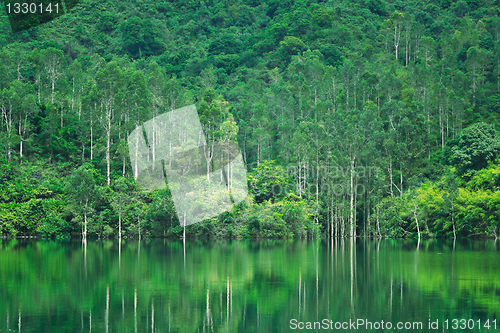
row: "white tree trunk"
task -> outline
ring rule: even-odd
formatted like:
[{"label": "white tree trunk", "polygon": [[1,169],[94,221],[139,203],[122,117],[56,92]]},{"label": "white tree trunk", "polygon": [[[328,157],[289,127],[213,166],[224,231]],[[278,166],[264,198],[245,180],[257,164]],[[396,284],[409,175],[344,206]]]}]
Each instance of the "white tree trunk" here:
[{"label": "white tree trunk", "polygon": [[106,153],[107,175],[107,181],[108,187],[110,184],[110,149],[111,125],[111,119],[112,118],[108,117],[107,140]]},{"label": "white tree trunk", "polygon": [[418,239],[420,242],[420,236],[421,238],[420,231],[417,215],[417,202],[415,197],[414,199],[414,209],[413,211],[416,224],[417,227]]},{"label": "white tree trunk", "polygon": [[354,178],[354,171],[355,157],[353,157],[351,161],[350,180],[350,230],[350,237],[353,238],[355,237],[355,233],[354,208],[354,188],[353,184]]},{"label": "white tree trunk", "polygon": [[93,124],[92,115],[91,113],[90,122],[90,158],[92,161],[93,157]]},{"label": "white tree trunk", "polygon": [[86,199],[85,209],[84,214],[84,229],[83,238],[86,239],[87,235],[87,211],[88,203],[88,199]]},{"label": "white tree trunk", "polygon": [[122,232],[121,231],[121,217],[122,213],[121,211],[122,207],[120,205],[119,210],[120,208],[119,215],[119,240],[121,241]]}]

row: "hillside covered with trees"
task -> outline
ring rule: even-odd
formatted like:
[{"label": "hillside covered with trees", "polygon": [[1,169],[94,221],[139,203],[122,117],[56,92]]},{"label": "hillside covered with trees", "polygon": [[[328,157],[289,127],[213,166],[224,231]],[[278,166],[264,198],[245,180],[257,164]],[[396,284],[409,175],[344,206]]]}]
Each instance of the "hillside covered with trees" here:
[{"label": "hillside covered with trees", "polygon": [[195,103],[208,141],[238,143],[248,170],[249,197],[233,210],[186,228],[187,237],[313,237],[320,236],[433,237],[500,236],[500,0],[386,1],[382,0],[340,1],[303,0],[119,1],[83,0],[67,14],[38,27],[13,34],[4,10],[0,22],[0,236],[33,235],[55,237],[80,237],[86,229],[90,237],[122,237],[182,235],[182,230],[168,189],[144,191],[135,183],[128,154],[127,136],[142,123],[158,115]]}]

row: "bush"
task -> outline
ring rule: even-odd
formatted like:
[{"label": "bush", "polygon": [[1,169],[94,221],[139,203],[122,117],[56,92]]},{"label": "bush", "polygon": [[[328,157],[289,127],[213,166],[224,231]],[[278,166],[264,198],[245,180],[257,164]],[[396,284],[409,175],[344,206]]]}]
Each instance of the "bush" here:
[{"label": "bush", "polygon": [[60,215],[53,211],[50,211],[48,215],[41,220],[39,225],[36,231],[42,237],[50,237],[65,238],[70,237],[70,230],[68,222],[62,219]]}]

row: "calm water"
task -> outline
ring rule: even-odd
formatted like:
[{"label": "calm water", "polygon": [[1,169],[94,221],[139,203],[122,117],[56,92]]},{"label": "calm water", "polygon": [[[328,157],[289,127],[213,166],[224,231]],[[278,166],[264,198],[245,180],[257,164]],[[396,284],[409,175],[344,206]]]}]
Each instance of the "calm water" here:
[{"label": "calm water", "polygon": [[[410,332],[459,332],[461,325],[468,325],[470,332],[500,332],[500,241],[444,241],[431,240],[423,242],[382,240],[359,240],[353,244],[349,241],[200,241],[187,243],[159,240],[122,242],[121,247],[117,241],[89,242],[22,241],[0,239],[0,332],[156,332],[295,332],[303,324],[318,322],[334,330],[357,320],[370,321],[371,325],[359,321],[358,332],[395,332],[398,321],[410,326],[422,322],[422,329],[402,330]],[[429,319],[434,323],[439,320],[437,330],[428,329]],[[453,323],[453,318],[468,320]],[[392,329],[387,329],[387,322],[391,322]]]}]

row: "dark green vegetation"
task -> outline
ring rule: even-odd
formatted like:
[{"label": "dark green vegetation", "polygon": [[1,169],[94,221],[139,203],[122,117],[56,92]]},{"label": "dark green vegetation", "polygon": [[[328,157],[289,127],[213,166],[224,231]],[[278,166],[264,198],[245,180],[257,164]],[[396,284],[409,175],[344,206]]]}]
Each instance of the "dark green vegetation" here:
[{"label": "dark green vegetation", "polygon": [[[359,332],[403,331],[416,332],[452,332],[452,319],[466,318],[470,332],[499,332],[500,304],[498,278],[500,271],[498,263],[499,244],[493,240],[423,240],[417,245],[417,240],[337,239],[329,240],[232,240],[186,241],[185,249],[182,242],[157,239],[143,241],[129,240],[125,241],[107,240],[87,242],[0,240],[0,331],[5,332],[142,332],[236,332],[291,332],[289,320],[310,321],[327,318],[337,323],[361,318],[373,322],[392,322],[395,328],[397,322],[423,322],[421,329],[397,330],[378,330],[360,327]],[[449,319],[449,329],[428,329],[428,319],[444,324],[444,320]],[[311,330],[308,332],[323,332],[327,330]]]},{"label": "dark green vegetation", "polygon": [[500,34],[499,1],[294,1],[85,1],[57,20],[18,34],[10,34],[6,17],[0,22],[0,107],[1,115],[0,234],[7,235],[79,236],[87,225],[89,236],[114,237],[120,228],[125,236],[162,236],[182,233],[168,191],[143,192],[136,187],[128,161],[126,135],[139,124],[159,114],[196,102],[208,140],[237,140],[249,169],[250,198],[234,210],[188,228],[187,234],[221,237],[256,236],[272,237],[329,235],[342,236],[372,235],[386,237],[500,235],[500,162],[497,158],[499,149],[500,107]]}]

